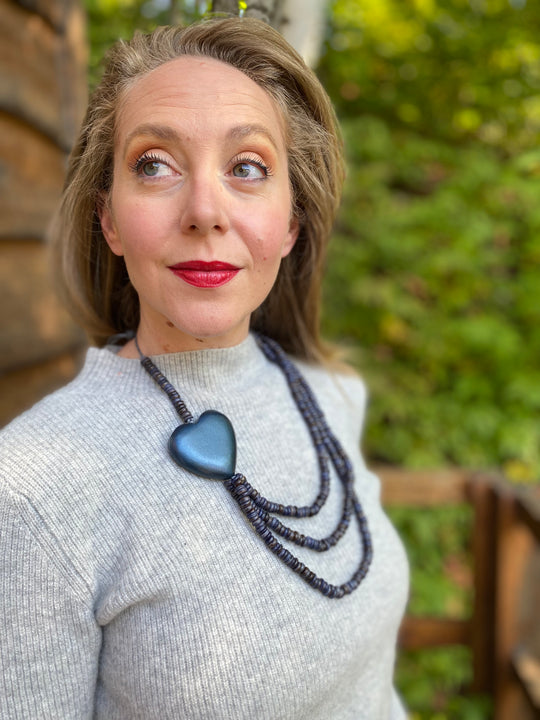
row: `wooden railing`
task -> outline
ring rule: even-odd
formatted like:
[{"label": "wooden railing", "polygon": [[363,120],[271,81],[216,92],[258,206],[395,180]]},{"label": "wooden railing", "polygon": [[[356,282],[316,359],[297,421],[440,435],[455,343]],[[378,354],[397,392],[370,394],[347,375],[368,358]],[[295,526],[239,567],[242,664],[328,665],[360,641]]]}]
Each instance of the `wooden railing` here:
[{"label": "wooden railing", "polygon": [[[474,516],[471,544],[473,561],[474,595],[472,616],[462,619],[406,616],[400,634],[400,644],[405,650],[456,644],[471,647],[473,660],[473,680],[471,691],[490,695],[494,702],[493,720],[529,720],[540,717],[540,660],[522,642],[533,626],[524,626],[522,609],[524,580],[534,552],[538,552],[540,540],[540,497],[511,485],[500,476],[462,471],[420,472],[377,468],[383,487],[383,501],[386,506],[430,507],[466,503],[472,504]],[[540,623],[540,589],[537,582],[528,588],[529,604],[534,612],[532,623]]]}]

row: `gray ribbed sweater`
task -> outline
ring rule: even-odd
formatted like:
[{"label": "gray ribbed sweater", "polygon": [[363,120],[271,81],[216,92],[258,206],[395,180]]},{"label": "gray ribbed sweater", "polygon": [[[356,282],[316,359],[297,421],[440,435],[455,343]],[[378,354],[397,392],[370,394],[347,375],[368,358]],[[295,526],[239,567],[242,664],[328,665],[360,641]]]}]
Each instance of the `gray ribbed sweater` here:
[{"label": "gray ribbed sweater", "polygon": [[[332,376],[320,368],[301,366],[329,421],[354,463],[357,492],[364,505],[373,539],[375,557],[367,578],[351,596],[331,601],[306,585],[265,548],[220,482],[202,479],[181,470],[168,456],[165,443],[179,421],[168,399],[135,360],[121,358],[109,350],[90,349],[83,372],[68,386],[45,399],[0,433],[0,615],[3,621],[0,648],[0,717],[4,720],[81,720],[85,717],[112,720],[402,720],[405,716],[392,687],[396,634],[407,597],[407,568],[403,548],[379,504],[379,481],[366,470],[358,449],[365,397],[362,384],[356,377]],[[238,347],[161,356],[153,359],[182,395],[195,417],[210,407],[226,413],[233,420],[238,440],[238,470],[264,495],[282,503],[310,504],[317,493],[318,477],[314,449],[279,368],[267,362],[251,336]],[[359,536],[354,525],[335,549],[323,554],[291,548],[313,571],[336,585],[348,579],[359,561]],[[327,505],[317,518],[288,522],[315,536],[328,535],[340,513],[341,488],[335,478]]]}]

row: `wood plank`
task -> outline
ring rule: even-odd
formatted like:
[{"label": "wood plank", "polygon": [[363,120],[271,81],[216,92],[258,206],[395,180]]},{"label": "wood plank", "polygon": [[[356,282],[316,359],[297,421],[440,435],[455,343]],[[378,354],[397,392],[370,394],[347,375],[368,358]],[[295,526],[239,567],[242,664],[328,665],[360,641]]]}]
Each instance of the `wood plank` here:
[{"label": "wood plank", "polygon": [[539,488],[537,487],[519,491],[518,500],[518,505],[517,509],[520,519],[528,528],[535,538],[537,543],[540,543],[540,498],[538,494]]},{"label": "wood plank", "polygon": [[43,238],[52,214],[60,196],[65,172],[63,153],[47,138],[10,116],[0,112],[0,238],[13,238],[20,237]]},{"label": "wood plank", "polygon": [[519,522],[516,503],[512,490],[508,489],[499,491],[497,510],[497,566],[495,634],[495,703],[496,707],[495,720],[505,720],[522,717],[520,713],[523,708],[523,690],[517,681],[512,666],[512,657],[520,638],[519,615],[520,593],[522,588],[525,568],[533,546],[533,537],[525,526]]},{"label": "wood plank", "polygon": [[474,509],[474,519],[472,543],[474,587],[473,608],[473,616],[471,642],[473,654],[473,679],[472,688],[474,692],[493,694],[495,687],[495,668],[494,664],[495,648],[494,624],[495,620],[496,562],[496,498],[493,486],[489,479],[476,478],[468,486],[469,496]]},{"label": "wood plank", "polygon": [[66,22],[68,18],[66,10],[68,3],[64,0],[61,3],[56,0],[16,0],[16,4],[39,15],[49,23],[56,31],[60,33],[65,30]]},{"label": "wood plank", "polygon": [[382,505],[425,507],[431,507],[443,504],[458,504],[467,501],[466,487],[469,472],[461,469],[423,470],[421,471],[382,466],[373,468],[382,482]]},{"label": "wood plank", "polygon": [[540,659],[540,545],[536,542],[533,550],[524,572],[524,578],[519,610],[520,650]]},{"label": "wood plank", "polygon": [[55,4],[64,17],[64,31],[59,35],[44,18],[9,0],[0,0],[0,110],[20,118],[50,138],[67,152],[72,144],[83,113],[86,95],[86,80],[85,75],[87,51],[84,36],[84,22],[82,10],[76,3],[67,0],[65,4]]},{"label": "wood plank", "polygon": [[87,105],[88,93],[87,72],[89,52],[86,37],[86,25],[83,5],[77,0],[64,0],[63,5],[65,17],[62,43],[56,78],[61,93],[61,117],[62,121],[58,138],[60,146],[66,150],[70,150],[78,135]]},{"label": "wood plank", "polygon": [[45,362],[9,372],[0,376],[0,426],[5,425],[19,414],[33,405],[43,397],[66,383],[74,377],[82,363],[82,352],[74,352],[52,358]]},{"label": "wood plank", "polygon": [[0,0],[0,11],[2,19],[0,26],[0,109],[21,117],[51,137],[56,138],[62,125],[60,89],[56,80],[56,67],[60,57],[62,38],[57,35],[47,22],[37,15],[28,12],[18,5],[8,0]]},{"label": "wood plank", "polygon": [[409,615],[404,618],[399,635],[399,646],[406,650],[415,650],[428,647],[435,647],[451,645],[469,645],[471,634],[470,622],[466,620],[452,619],[447,618],[419,617]]},{"label": "wood plank", "polygon": [[0,336],[0,372],[7,372],[22,366],[26,366],[45,361],[84,343],[82,333],[71,320],[56,298],[48,271],[47,248],[39,242],[1,242],[0,247],[0,325],[2,329]]}]

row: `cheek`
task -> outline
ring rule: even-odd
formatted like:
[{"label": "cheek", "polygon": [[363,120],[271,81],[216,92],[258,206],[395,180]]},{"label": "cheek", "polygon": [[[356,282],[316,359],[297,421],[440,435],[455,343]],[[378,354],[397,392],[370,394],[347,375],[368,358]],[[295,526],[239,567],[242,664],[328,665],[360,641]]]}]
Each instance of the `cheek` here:
[{"label": "cheek", "polygon": [[278,265],[282,257],[289,252],[290,246],[289,240],[290,236],[290,223],[289,214],[284,212],[280,207],[277,211],[262,213],[258,216],[255,235],[256,239],[252,244],[252,253],[260,263],[270,267]]},{"label": "cheek", "polygon": [[279,235],[273,235],[269,234],[263,240],[262,238],[257,241],[257,249],[255,261],[255,269],[260,287],[264,292],[268,292],[274,284],[279,273],[282,257],[283,236]]},{"label": "cheek", "polygon": [[262,273],[271,271],[279,265],[280,257],[281,241],[279,237],[272,233],[270,228],[266,234],[261,233],[257,240],[252,243],[251,252],[258,270]]},{"label": "cheek", "polygon": [[274,227],[270,230],[265,240],[261,241],[259,257],[262,266],[269,271],[276,270],[280,265],[282,260],[289,252],[289,245],[288,240],[287,229],[286,227],[276,234]]},{"label": "cheek", "polygon": [[153,254],[155,247],[158,234],[159,224],[157,220],[158,214],[136,205],[123,209],[117,216],[117,222],[120,232],[125,254],[138,255],[144,256]]}]

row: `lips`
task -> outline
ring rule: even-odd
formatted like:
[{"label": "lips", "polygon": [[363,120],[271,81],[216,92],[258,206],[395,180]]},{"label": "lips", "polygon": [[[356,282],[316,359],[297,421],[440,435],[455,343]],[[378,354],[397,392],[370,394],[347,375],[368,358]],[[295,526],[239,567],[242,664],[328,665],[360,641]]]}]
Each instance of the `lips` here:
[{"label": "lips", "polygon": [[233,279],[239,271],[241,269],[228,263],[220,262],[189,261],[168,267],[174,274],[192,286],[204,288],[211,288],[218,287],[227,283]]}]

